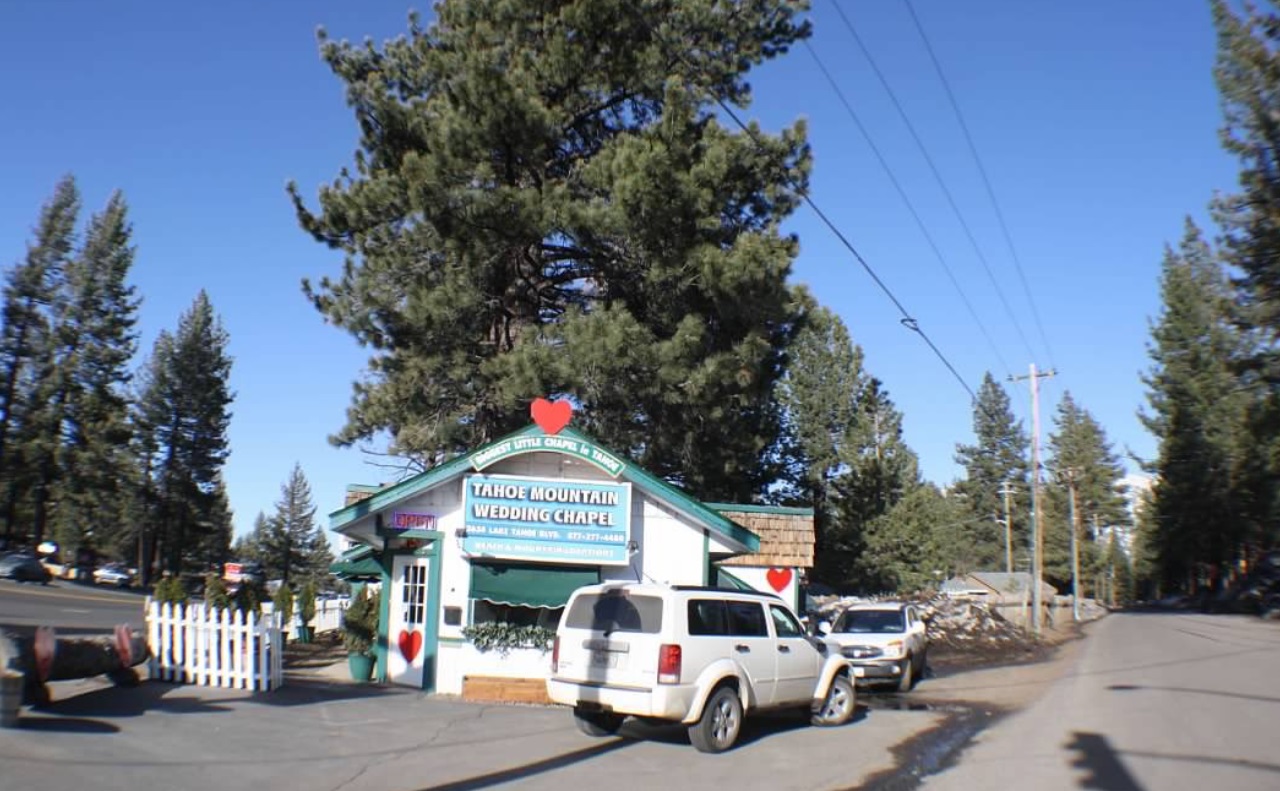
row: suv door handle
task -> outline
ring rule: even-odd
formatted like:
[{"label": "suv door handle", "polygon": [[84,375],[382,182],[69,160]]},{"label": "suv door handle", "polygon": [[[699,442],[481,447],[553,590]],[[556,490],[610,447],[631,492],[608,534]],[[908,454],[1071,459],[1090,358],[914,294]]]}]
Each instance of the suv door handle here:
[{"label": "suv door handle", "polygon": [[734,646],[734,650],[740,653],[750,653],[750,647],[745,644],[738,644]]},{"label": "suv door handle", "polygon": [[790,653],[791,648],[790,650],[789,646],[783,645],[779,645],[777,650],[781,653]]}]

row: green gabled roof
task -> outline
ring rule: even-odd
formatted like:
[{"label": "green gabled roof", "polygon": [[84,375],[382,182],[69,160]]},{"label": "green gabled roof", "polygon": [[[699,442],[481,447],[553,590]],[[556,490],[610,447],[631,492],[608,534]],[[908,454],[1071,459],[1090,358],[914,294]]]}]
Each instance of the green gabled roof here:
[{"label": "green gabled roof", "polygon": [[[489,448],[516,438],[545,434],[537,425],[530,425],[468,453],[460,455],[442,465],[389,487],[378,489],[372,496],[330,513],[330,529],[338,530],[370,513],[381,510],[403,500],[444,483],[472,469],[471,458]],[[631,483],[655,498],[664,501],[719,534],[744,545],[752,553],[759,551],[759,537],[683,491],[627,461],[619,477]],[[592,438],[567,426],[556,435],[598,445]],[[734,506],[725,510],[751,508]]]},{"label": "green gabled roof", "polygon": [[727,503],[705,503],[706,506],[718,512],[760,513],[767,514],[804,516],[814,516],[814,508]]}]

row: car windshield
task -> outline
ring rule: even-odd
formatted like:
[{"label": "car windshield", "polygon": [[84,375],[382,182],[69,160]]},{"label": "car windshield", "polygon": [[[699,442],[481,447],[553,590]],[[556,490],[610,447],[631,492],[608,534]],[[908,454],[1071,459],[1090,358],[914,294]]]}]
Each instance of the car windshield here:
[{"label": "car windshield", "polygon": [[847,610],[839,617],[834,626],[833,631],[847,633],[875,633],[879,632],[900,633],[904,631],[904,622],[902,610]]}]

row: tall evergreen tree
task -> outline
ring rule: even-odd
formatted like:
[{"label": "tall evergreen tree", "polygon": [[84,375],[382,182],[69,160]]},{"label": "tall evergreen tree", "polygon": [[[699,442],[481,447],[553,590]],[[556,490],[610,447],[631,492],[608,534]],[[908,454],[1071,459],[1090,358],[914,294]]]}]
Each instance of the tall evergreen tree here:
[{"label": "tall evergreen tree", "polygon": [[1221,134],[1225,150],[1240,161],[1239,192],[1216,200],[1216,219],[1224,230],[1223,257],[1241,276],[1235,283],[1235,303],[1250,343],[1239,370],[1241,390],[1253,394],[1233,460],[1233,497],[1238,506],[1240,553],[1247,558],[1280,540],[1280,250],[1280,181],[1276,176],[1280,153],[1280,51],[1280,31],[1275,0],[1248,5],[1237,15],[1224,0],[1213,0],[1212,9],[1219,40],[1215,73],[1226,120]]},{"label": "tall evergreen tree", "polygon": [[1005,532],[1003,526],[1005,507],[1002,489],[1007,482],[1017,493],[1013,508],[1013,542],[1015,562],[1025,553],[1029,536],[1025,505],[1029,490],[1029,440],[1012,412],[1009,396],[988,371],[984,378],[973,410],[974,445],[957,445],[956,462],[964,467],[965,477],[955,485],[955,492],[964,502],[972,519],[960,544],[955,547],[960,571],[971,571],[1005,567]]},{"label": "tall evergreen tree", "polygon": [[[1073,489],[1075,494],[1075,526],[1082,580],[1092,580],[1101,564],[1106,545],[1096,543],[1102,535],[1112,535],[1112,529],[1127,527],[1129,518],[1122,479],[1125,472],[1102,427],[1087,410],[1077,405],[1068,391],[1059,403],[1048,445],[1049,459],[1046,465],[1050,482],[1046,495],[1061,500],[1057,511],[1068,514],[1067,522],[1040,523],[1045,532],[1044,574],[1048,581],[1065,591],[1071,579],[1070,543],[1071,533],[1069,499]],[[1080,591],[1083,596],[1086,590],[1082,581]]]},{"label": "tall evergreen tree", "polygon": [[[6,483],[5,532],[7,540],[14,540],[19,500],[34,492],[41,506],[46,502],[43,488],[47,483],[43,474],[54,438],[46,435],[49,430],[49,414],[43,398],[47,396],[56,370],[55,307],[75,245],[75,228],[81,200],[73,178],[67,177],[59,182],[51,199],[44,206],[25,259],[8,273],[3,293],[3,326],[0,330],[0,468]],[[46,521],[43,508],[30,516],[34,544],[42,540]]]},{"label": "tall evergreen tree", "polygon": [[[818,577],[831,578],[838,556],[848,555],[833,537],[831,527],[836,519],[834,488],[836,479],[847,471],[853,454],[854,431],[858,418],[858,400],[866,378],[862,368],[863,351],[852,343],[846,327],[838,317],[825,308],[817,308],[809,313],[807,324],[797,335],[790,349],[790,362],[780,388],[780,400],[785,413],[785,425],[799,457],[798,484],[801,502],[814,509]],[[847,557],[843,564],[847,572],[849,564]]]},{"label": "tall evergreen tree", "polygon": [[373,350],[369,378],[356,384],[347,424],[333,439],[346,446],[388,433],[392,451],[433,464],[526,423],[525,405],[536,396],[568,393],[580,403],[579,425],[648,468],[706,498],[744,500],[765,491],[760,459],[780,431],[773,392],[800,309],[785,282],[798,244],[779,230],[807,177],[809,154],[801,123],[778,134],[740,134],[723,126],[714,101],[748,102],[747,71],[809,34],[799,4],[780,0],[727,4],[711,0],[575,0],[535,5],[509,0],[442,0],[430,28],[411,17],[409,35],[377,47],[324,42],[323,57],[344,84],[362,136],[354,167],[321,192],[316,213],[291,189],[303,229],[348,257],[342,276],[305,286],[320,312]]},{"label": "tall evergreen tree", "polygon": [[933,484],[923,483],[913,487],[884,514],[876,518],[867,533],[866,546],[860,565],[863,569],[862,586],[867,591],[913,592],[935,587],[954,569],[953,548],[955,538],[971,520],[964,520],[964,509],[954,498],[946,497]]},{"label": "tall evergreen tree", "polygon": [[1166,249],[1161,278],[1162,312],[1152,327],[1152,339],[1147,351],[1153,364],[1143,380],[1147,388],[1148,408],[1139,415],[1145,426],[1159,441],[1159,455],[1151,471],[1157,474],[1153,498],[1154,532],[1149,550],[1156,553],[1158,573],[1166,588],[1191,589],[1214,582],[1216,567],[1231,560],[1240,540],[1239,506],[1232,494],[1233,455],[1240,444],[1249,395],[1239,387],[1234,365],[1242,354],[1242,342],[1232,323],[1230,287],[1224,267],[1190,220],[1178,250]]},{"label": "tall evergreen tree", "polygon": [[852,577],[858,587],[865,589],[882,576],[873,546],[877,537],[882,547],[885,540],[898,541],[899,537],[886,538],[884,534],[910,528],[909,521],[886,519],[887,515],[920,486],[917,455],[904,443],[902,416],[877,378],[868,377],[859,391],[857,399],[857,419],[851,434],[847,467],[836,483],[839,496],[839,543],[855,558],[850,567],[845,569],[846,579]]},{"label": "tall evergreen tree", "polygon": [[129,367],[137,349],[136,316],[139,303],[128,279],[134,256],[126,204],[120,193],[114,194],[103,211],[91,218],[82,251],[67,264],[67,312],[64,330],[66,347],[62,363],[67,379],[65,446],[59,472],[56,523],[62,545],[77,544],[82,540],[81,531],[96,531],[99,550],[119,545],[115,534],[126,519],[124,507],[134,461],[127,452],[131,439],[128,386],[132,378]]},{"label": "tall evergreen tree", "polygon": [[227,353],[228,336],[206,295],[202,290],[189,310],[182,315],[175,333],[160,332],[144,376],[136,418],[144,468],[149,471],[147,489],[155,507],[148,534],[143,540],[146,568],[161,549],[160,563],[174,574],[205,567],[231,543],[220,472],[228,454],[227,431],[233,397],[228,384],[232,362]]},{"label": "tall evergreen tree", "polygon": [[316,511],[310,487],[300,464],[296,463],[287,481],[281,488],[281,498],[277,501],[275,514],[270,518],[265,540],[261,548],[265,568],[270,576],[280,578],[287,584],[309,575],[314,568],[319,531],[314,519]]}]

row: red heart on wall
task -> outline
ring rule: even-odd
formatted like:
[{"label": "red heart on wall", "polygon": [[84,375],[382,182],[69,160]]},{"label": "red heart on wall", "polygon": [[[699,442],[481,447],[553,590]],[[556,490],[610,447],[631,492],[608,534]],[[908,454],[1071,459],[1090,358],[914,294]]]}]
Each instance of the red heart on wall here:
[{"label": "red heart on wall", "polygon": [[566,399],[553,402],[543,398],[536,398],[531,405],[531,414],[535,423],[548,435],[555,435],[569,423],[572,413],[572,405]]},{"label": "red heart on wall", "polygon": [[768,583],[776,592],[780,593],[788,586],[792,579],[792,570],[784,568],[780,569],[772,568],[766,572],[766,579]]},{"label": "red heart on wall", "polygon": [[398,647],[403,657],[411,664],[416,657],[422,646],[423,640],[423,634],[415,631],[411,632],[406,630],[402,630],[398,637]]}]

